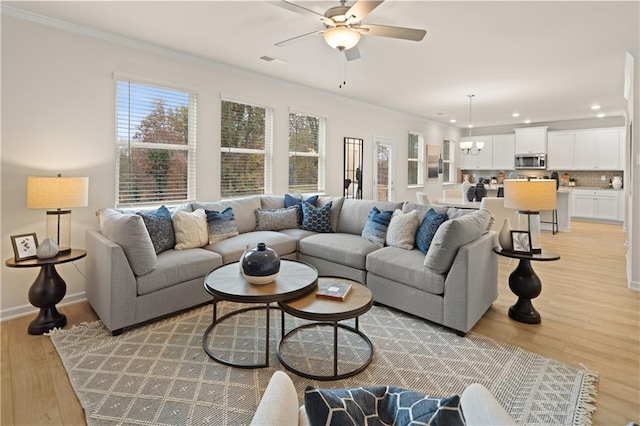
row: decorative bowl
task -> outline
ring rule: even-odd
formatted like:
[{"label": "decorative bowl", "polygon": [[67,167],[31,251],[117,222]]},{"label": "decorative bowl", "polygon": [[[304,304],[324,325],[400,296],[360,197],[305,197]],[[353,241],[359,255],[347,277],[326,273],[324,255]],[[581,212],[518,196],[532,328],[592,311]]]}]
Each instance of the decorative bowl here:
[{"label": "decorative bowl", "polygon": [[280,259],[277,253],[273,250],[267,247],[265,243],[258,243],[256,247],[246,252],[241,259],[242,271],[244,276],[247,281],[253,284],[266,284],[272,282],[278,274],[280,269]]}]

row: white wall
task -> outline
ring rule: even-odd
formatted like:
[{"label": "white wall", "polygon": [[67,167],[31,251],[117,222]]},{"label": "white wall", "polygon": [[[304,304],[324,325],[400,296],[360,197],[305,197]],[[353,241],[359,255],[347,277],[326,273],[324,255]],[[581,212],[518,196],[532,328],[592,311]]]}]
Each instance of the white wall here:
[{"label": "white wall", "polygon": [[[87,228],[97,228],[96,209],[114,206],[115,134],[115,90],[114,71],[193,88],[198,94],[197,164],[198,170],[197,198],[202,201],[219,199],[220,94],[275,107],[275,153],[274,193],[285,193],[288,186],[288,108],[318,113],[327,117],[327,194],[340,195],[342,190],[343,136],[357,137],[365,139],[364,198],[372,198],[372,136],[376,135],[396,139],[399,148],[396,154],[396,200],[415,200],[415,189],[407,189],[406,163],[407,159],[406,143],[409,130],[425,132],[427,143],[442,145],[442,139],[458,139],[459,131],[455,128],[283,82],[219,64],[136,48],[8,16],[2,14],[2,73],[1,218],[0,243],[2,259],[13,257],[10,235],[33,232],[43,237],[45,229],[45,211],[26,209],[26,182],[29,175],[90,176],[89,207],[73,210],[72,246],[84,249],[84,235]],[[27,292],[38,271],[30,268],[15,269],[2,266],[0,317],[5,318],[33,310],[27,299]],[[67,301],[84,297],[84,260],[56,267],[67,284]],[[430,193],[440,194],[442,187],[439,183],[428,185]]]}]

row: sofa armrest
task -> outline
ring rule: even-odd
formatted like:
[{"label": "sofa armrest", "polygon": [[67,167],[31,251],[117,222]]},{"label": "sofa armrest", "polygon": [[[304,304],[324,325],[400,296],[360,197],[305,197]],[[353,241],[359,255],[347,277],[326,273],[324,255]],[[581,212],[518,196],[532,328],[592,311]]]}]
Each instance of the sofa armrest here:
[{"label": "sofa armrest", "polygon": [[463,392],[461,396],[461,405],[464,416],[468,426],[494,426],[517,425],[514,421],[488,390],[480,384],[475,383],[468,386]]},{"label": "sofa armrest", "polygon": [[275,371],[269,382],[252,420],[250,425],[257,426],[293,426],[298,425],[299,419],[299,409],[297,393],[293,383],[287,374],[281,371]]},{"label": "sofa armrest", "polygon": [[86,294],[91,305],[107,328],[113,332],[135,323],[135,311],[137,292],[137,282],[122,248],[117,244],[104,236],[97,230],[88,229],[86,233],[86,248],[87,252],[86,269]]},{"label": "sofa armrest", "polygon": [[497,255],[493,252],[493,248],[498,246],[497,232],[489,231],[473,241],[459,248],[451,268],[445,280],[444,291],[443,320],[445,325],[465,333],[469,331],[497,298],[498,292],[498,266]]}]

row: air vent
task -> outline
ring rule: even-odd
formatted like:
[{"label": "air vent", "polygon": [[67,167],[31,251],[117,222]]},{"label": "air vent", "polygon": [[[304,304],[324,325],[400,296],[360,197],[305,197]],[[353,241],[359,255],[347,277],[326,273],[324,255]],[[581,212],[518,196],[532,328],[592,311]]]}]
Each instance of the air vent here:
[{"label": "air vent", "polygon": [[260,57],[260,59],[265,61],[267,62],[271,62],[277,59],[274,58],[269,56],[264,55]]},{"label": "air vent", "polygon": [[260,55],[259,59],[266,62],[270,63],[279,64],[283,64],[288,63],[288,62],[282,59],[266,54],[265,54],[261,56]]}]

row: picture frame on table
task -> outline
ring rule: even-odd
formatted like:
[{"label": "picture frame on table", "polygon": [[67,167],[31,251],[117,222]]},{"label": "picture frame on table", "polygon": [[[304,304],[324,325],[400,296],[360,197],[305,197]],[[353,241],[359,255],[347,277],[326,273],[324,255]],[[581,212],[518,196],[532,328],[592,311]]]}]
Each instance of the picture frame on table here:
[{"label": "picture frame on table", "polygon": [[529,231],[516,230],[512,230],[511,232],[512,248],[513,253],[532,254],[531,243],[531,235]]},{"label": "picture frame on table", "polygon": [[37,258],[37,252],[38,242],[36,233],[29,233],[9,237],[11,238],[14,254],[15,261],[17,262],[29,259]]}]

